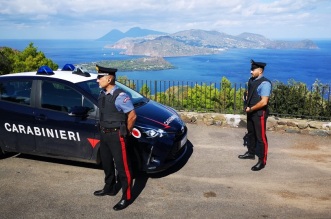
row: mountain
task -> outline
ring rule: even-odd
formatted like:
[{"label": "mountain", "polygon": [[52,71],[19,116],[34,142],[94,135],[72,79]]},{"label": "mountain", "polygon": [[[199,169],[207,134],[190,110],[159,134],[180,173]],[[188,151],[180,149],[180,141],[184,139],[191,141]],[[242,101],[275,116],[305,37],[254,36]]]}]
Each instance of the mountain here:
[{"label": "mountain", "polygon": [[155,31],[154,30],[142,29],[138,27],[135,27],[128,30],[128,31],[124,33],[116,29],[111,30],[110,32],[100,38],[97,39],[97,41],[106,41],[115,42],[123,38],[130,37],[128,38],[143,37],[150,35],[165,35],[166,33]]},{"label": "mountain", "polygon": [[123,38],[125,38],[124,33],[116,29],[115,29],[111,31],[102,37],[96,40],[99,41],[106,41],[115,42]]},{"label": "mountain", "polygon": [[312,40],[292,41],[276,41],[268,39],[262,35],[251,33],[243,33],[237,36],[233,36],[228,34],[215,31],[195,30],[185,30],[173,34],[151,35],[143,37],[129,38],[124,38],[111,45],[105,46],[109,48],[124,49],[123,54],[130,55],[158,56],[165,57],[184,56],[201,55],[216,54],[223,50],[236,48],[243,49],[318,49],[317,45]]}]

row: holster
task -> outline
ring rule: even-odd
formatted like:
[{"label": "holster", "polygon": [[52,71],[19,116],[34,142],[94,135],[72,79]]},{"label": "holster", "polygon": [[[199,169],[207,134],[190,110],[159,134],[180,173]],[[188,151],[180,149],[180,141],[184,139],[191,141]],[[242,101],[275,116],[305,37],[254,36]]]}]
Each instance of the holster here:
[{"label": "holster", "polygon": [[122,137],[126,137],[128,133],[127,128],[125,124],[121,124],[120,129],[120,134]]}]

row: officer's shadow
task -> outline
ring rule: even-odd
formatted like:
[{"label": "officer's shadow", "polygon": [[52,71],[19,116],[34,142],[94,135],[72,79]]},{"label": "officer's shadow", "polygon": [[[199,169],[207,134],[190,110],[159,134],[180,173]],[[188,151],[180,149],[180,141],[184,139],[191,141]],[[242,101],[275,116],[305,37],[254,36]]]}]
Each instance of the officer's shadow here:
[{"label": "officer's shadow", "polygon": [[193,146],[191,142],[187,140],[187,148],[186,152],[182,158],[182,159],[178,161],[175,165],[168,169],[162,172],[149,174],[144,172],[138,172],[135,177],[134,182],[132,189],[132,202],[134,202],[136,198],[140,195],[146,186],[147,182],[149,178],[162,178],[174,173],[180,170],[187,163],[193,152]]}]

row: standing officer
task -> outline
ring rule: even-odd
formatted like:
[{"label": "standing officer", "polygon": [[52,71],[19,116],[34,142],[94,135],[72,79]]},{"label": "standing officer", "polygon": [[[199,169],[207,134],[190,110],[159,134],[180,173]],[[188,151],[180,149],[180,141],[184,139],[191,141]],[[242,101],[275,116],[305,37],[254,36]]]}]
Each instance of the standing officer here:
[{"label": "standing officer", "polygon": [[245,110],[247,114],[247,145],[248,151],[244,154],[237,157],[243,159],[255,159],[256,149],[260,153],[257,153],[259,159],[258,163],[251,168],[252,171],[258,171],[264,168],[266,164],[267,159],[268,147],[268,143],[266,133],[266,123],[268,116],[269,112],[268,107],[269,98],[271,94],[271,90],[272,86],[270,80],[269,80],[263,76],[264,70],[266,63],[260,62],[256,62],[251,59],[251,77],[248,82],[247,106]]},{"label": "standing officer", "polygon": [[103,189],[94,192],[94,195],[99,196],[109,195],[114,197],[116,194],[116,184],[115,165],[118,172],[119,183],[122,185],[122,199],[112,208],[115,210],[121,210],[127,207],[131,200],[132,176],[131,165],[130,163],[126,137],[131,134],[136,118],[136,114],[132,103],[129,96],[122,90],[115,85],[116,78],[115,73],[118,69],[111,68],[107,68],[96,65],[96,68],[98,72],[97,82],[102,90],[98,99],[98,104],[100,115],[100,153],[102,164],[105,174],[105,185]]}]

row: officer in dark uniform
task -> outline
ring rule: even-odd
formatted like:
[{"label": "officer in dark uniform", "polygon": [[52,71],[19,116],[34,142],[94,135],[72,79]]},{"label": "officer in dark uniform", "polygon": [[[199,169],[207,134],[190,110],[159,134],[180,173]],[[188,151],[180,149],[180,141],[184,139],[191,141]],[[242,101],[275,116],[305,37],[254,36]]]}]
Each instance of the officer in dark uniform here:
[{"label": "officer in dark uniform", "polygon": [[268,143],[266,133],[266,124],[269,112],[268,107],[269,98],[271,94],[272,86],[271,82],[263,76],[264,70],[266,63],[260,62],[256,62],[253,60],[251,60],[251,77],[248,82],[248,90],[246,99],[247,105],[245,110],[247,114],[247,128],[248,132],[246,137],[247,139],[247,145],[248,151],[244,154],[237,157],[243,159],[255,159],[256,154],[259,158],[259,162],[250,169],[253,171],[258,171],[264,168],[266,164],[267,159],[268,147]]},{"label": "officer in dark uniform", "polygon": [[132,173],[128,150],[127,143],[127,136],[130,135],[137,117],[132,103],[129,96],[125,92],[115,85],[116,76],[114,75],[118,69],[101,67],[97,65],[98,77],[97,81],[102,90],[98,99],[98,103],[100,115],[100,153],[102,164],[105,174],[105,185],[103,189],[94,192],[94,195],[99,196],[109,195],[114,197],[116,194],[116,183],[115,166],[118,173],[118,178],[121,185],[123,194],[121,200],[112,208],[115,210],[121,210],[127,207],[130,203],[132,196],[131,190],[132,186]]}]

